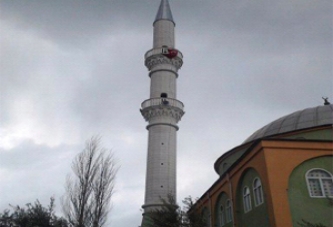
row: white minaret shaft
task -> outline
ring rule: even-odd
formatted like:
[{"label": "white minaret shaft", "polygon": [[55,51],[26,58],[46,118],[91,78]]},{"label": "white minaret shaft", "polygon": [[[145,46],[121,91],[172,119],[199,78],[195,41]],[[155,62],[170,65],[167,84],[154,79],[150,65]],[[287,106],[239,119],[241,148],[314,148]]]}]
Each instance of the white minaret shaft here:
[{"label": "white minaret shaft", "polygon": [[[148,123],[147,129],[149,133],[148,144],[145,201],[143,206],[144,214],[162,206],[161,198],[167,198],[170,193],[176,200],[176,135],[178,128],[177,124],[183,115],[183,103],[176,99],[176,80],[178,76],[178,71],[183,64],[181,52],[175,49],[174,34],[174,30],[175,24],[173,20],[168,0],[162,0],[154,23],[154,38],[153,49],[149,50],[145,55],[145,64],[150,72],[149,75],[151,79],[150,98],[143,102],[141,108],[141,112],[143,116]],[[141,226],[144,226],[145,217]]]}]

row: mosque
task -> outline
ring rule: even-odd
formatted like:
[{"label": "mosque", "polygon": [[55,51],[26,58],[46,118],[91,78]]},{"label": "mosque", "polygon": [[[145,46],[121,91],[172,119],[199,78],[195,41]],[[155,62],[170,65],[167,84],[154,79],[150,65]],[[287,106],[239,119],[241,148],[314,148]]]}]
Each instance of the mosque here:
[{"label": "mosque", "polygon": [[333,133],[332,129],[333,123],[333,105],[325,101],[325,105],[300,110],[280,118],[270,123],[256,131],[241,144],[220,156],[214,164],[215,171],[220,176],[195,204],[192,211],[202,215],[207,227],[259,227],[299,227],[307,223],[317,224],[321,226],[333,227]]},{"label": "mosque", "polygon": [[[250,136],[241,144],[226,152],[217,159],[214,165],[215,170],[219,177],[196,202],[191,211],[202,217],[207,227],[296,227],[307,223],[320,224],[327,227],[333,227],[333,106],[325,99],[324,105],[300,110],[280,118],[259,129]],[[154,39],[153,48],[145,54],[145,64],[149,71],[149,76],[151,80],[150,97],[141,104],[141,113],[147,122],[148,140],[146,187],[143,218],[141,226],[146,226],[148,213],[152,210],[163,206],[159,198],[165,198],[170,194],[176,198],[176,132],[180,129],[177,125],[184,113],[184,104],[176,98],[176,80],[179,76],[178,71],[183,63],[183,54],[175,48],[174,33],[175,23],[173,19],[168,0],[162,0],[153,24],[154,30]]]}]

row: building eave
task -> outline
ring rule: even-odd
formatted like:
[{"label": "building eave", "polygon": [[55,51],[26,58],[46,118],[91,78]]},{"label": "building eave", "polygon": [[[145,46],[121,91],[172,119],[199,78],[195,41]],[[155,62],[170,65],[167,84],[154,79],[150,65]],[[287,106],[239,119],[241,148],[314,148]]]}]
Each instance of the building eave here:
[{"label": "building eave", "polygon": [[[316,140],[296,139],[280,138],[278,137],[285,136],[295,134],[302,132],[312,131],[322,129],[331,128],[329,127],[333,128],[333,125],[331,124],[325,124],[327,125],[323,125],[309,128],[296,130],[278,134],[272,135],[254,140],[240,145],[235,147],[230,150],[226,152],[217,159],[214,164],[214,169],[217,174],[219,170],[220,169],[218,169],[223,160],[237,151],[248,146],[251,146],[252,148],[251,144],[259,140],[291,140],[296,141],[294,140],[303,141],[314,141]],[[322,141],[324,140],[319,140]]]}]

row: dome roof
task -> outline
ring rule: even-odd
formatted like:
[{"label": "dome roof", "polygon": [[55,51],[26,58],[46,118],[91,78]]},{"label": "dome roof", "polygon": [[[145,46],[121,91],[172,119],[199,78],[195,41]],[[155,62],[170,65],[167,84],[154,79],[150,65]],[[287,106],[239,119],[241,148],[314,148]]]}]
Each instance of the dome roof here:
[{"label": "dome roof", "polygon": [[268,124],[255,132],[243,142],[245,143],[261,138],[278,134],[309,128],[331,124],[333,124],[333,105],[331,104],[329,105],[324,105],[316,107],[304,109],[290,114],[280,118]]}]

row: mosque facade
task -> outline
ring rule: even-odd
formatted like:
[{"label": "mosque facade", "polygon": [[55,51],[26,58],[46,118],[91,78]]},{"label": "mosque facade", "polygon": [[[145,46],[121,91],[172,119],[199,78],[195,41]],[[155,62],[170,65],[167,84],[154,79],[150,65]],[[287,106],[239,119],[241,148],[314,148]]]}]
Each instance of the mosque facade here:
[{"label": "mosque facade", "polygon": [[228,151],[216,160],[214,167],[219,177],[195,204],[191,211],[201,215],[207,227],[295,227],[308,226],[309,222],[315,226],[333,227],[333,134],[332,130],[333,122],[333,105],[326,102],[326,105],[301,110],[280,118],[263,127],[254,133],[240,145]]}]

